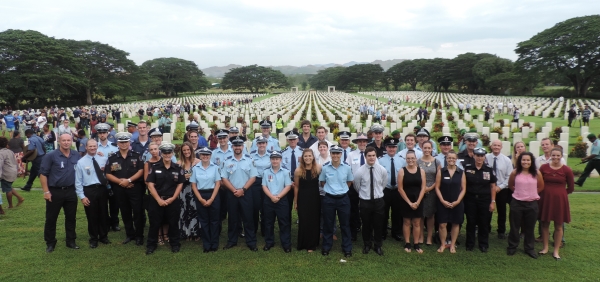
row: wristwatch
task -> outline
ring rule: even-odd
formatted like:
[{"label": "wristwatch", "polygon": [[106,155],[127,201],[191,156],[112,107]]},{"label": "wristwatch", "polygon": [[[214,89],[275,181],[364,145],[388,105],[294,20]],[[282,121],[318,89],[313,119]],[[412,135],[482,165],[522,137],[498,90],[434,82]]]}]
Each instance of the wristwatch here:
[{"label": "wristwatch", "polygon": [[492,200],[492,203],[496,203],[496,201],[494,200]]},{"label": "wristwatch", "polygon": [[130,184],[132,182],[130,178],[127,179]]},{"label": "wristwatch", "polygon": [[249,188],[242,188],[245,193],[248,189]]}]

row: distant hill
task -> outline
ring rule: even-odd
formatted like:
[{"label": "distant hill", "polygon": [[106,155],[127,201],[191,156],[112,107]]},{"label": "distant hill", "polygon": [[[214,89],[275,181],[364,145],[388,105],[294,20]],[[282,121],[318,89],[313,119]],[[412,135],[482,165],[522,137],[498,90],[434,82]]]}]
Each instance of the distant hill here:
[{"label": "distant hill", "polygon": [[[337,64],[333,63],[325,64],[316,64],[301,66],[292,66],[288,65],[280,66],[269,66],[270,68],[281,71],[284,75],[305,74],[316,74],[320,70],[325,69],[331,67],[341,66],[346,67],[352,66],[358,64],[367,64],[370,62],[360,62],[352,61],[344,64]],[[202,70],[206,76],[211,77],[219,78],[223,77],[225,73],[234,68],[243,67],[240,65],[234,64],[230,64],[226,66],[215,66],[203,69]],[[403,59],[394,59],[392,60],[376,60],[369,63],[373,64],[377,64],[381,65],[384,71],[388,69],[394,65],[405,60]]]}]

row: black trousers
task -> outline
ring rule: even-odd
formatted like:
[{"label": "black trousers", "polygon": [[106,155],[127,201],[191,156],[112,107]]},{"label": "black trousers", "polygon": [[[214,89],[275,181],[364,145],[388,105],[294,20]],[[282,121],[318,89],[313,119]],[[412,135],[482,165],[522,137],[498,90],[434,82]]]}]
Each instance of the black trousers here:
[{"label": "black trousers", "polygon": [[108,219],[107,223],[109,227],[116,226],[120,225],[119,224],[119,210],[118,199],[116,193],[112,188],[112,196],[108,195],[107,197],[108,209],[107,208],[108,215]]},{"label": "black trousers", "polygon": [[366,200],[360,199],[360,212],[362,220],[363,226],[362,230],[362,234],[364,245],[372,247],[374,242],[375,249],[382,246],[382,231],[387,228],[384,223],[385,214],[384,213],[385,202],[383,198],[371,200]]},{"label": "black trousers", "polygon": [[280,241],[283,248],[291,248],[291,219],[288,212],[288,202],[286,199],[282,199],[276,203],[273,203],[270,198],[265,198],[263,204],[264,208],[265,236],[265,244],[272,247],[275,243],[275,237],[274,233],[275,223],[275,218],[277,217],[279,228]]},{"label": "black trousers", "polygon": [[74,243],[76,239],[76,214],[78,201],[74,186],[70,186],[72,187],[65,189],[50,187],[48,188],[52,196],[51,201],[46,201],[46,217],[44,231],[44,238],[47,245],[55,245],[57,241],[56,238],[56,226],[58,217],[61,209],[64,209],[65,221],[66,243]]},{"label": "black trousers", "polygon": [[510,189],[506,188],[501,190],[497,193],[496,198],[496,207],[498,216],[497,217],[497,230],[498,234],[506,234],[506,208],[511,202],[513,192]]},{"label": "black trousers", "polygon": [[381,236],[387,236],[387,224],[390,217],[390,207],[391,209],[391,236],[402,236],[403,233],[402,228],[402,216],[400,212],[400,204],[402,199],[397,189],[389,189],[385,188],[384,191],[384,198],[383,196],[384,204],[384,211],[383,209],[384,219],[383,217],[384,223],[382,227],[381,225],[382,231]]},{"label": "black trousers", "polygon": [[360,200],[358,192],[354,189],[353,184],[349,188],[348,195],[350,202],[350,224],[351,234],[352,238],[356,238],[356,236],[361,227],[361,219],[359,205],[359,200]]},{"label": "black trousers", "polygon": [[569,116],[568,121],[568,126],[571,127],[572,123],[572,122],[574,118],[570,118]]},{"label": "black trousers", "polygon": [[152,197],[151,197],[148,204],[149,222],[150,222],[148,232],[147,247],[155,247],[157,246],[159,230],[165,221],[169,223],[169,244],[173,247],[180,246],[179,240],[180,242],[179,220],[181,209],[181,200],[178,198],[168,205],[164,207],[160,206],[156,200]]},{"label": "black trousers", "polygon": [[[475,245],[475,239],[477,237],[480,248],[488,248],[489,230],[491,222],[492,214],[489,210],[489,207],[491,203],[491,197],[489,194],[483,195],[467,193],[465,197],[465,211],[467,223],[466,229],[466,248],[473,248]],[[477,228],[477,234],[475,233]]]},{"label": "black trousers", "polygon": [[127,238],[143,238],[144,224],[145,225],[142,194],[142,189],[141,185],[137,184],[132,188],[124,188],[115,183],[110,184],[116,193],[123,223],[125,227]]},{"label": "black trousers", "polygon": [[221,200],[220,207],[220,220],[222,221],[226,219],[227,218],[228,208],[227,202],[229,191],[223,188],[220,188],[219,194],[220,202]]},{"label": "black trousers", "polygon": [[39,174],[39,170],[41,165],[42,160],[45,155],[39,156],[39,155],[31,162],[32,164],[30,171],[30,176],[29,174],[28,180],[25,186],[23,187],[31,188],[32,185],[35,179],[36,178],[37,178]]},{"label": "black trousers", "polygon": [[108,193],[106,187],[102,185],[94,185],[90,186],[84,186],[83,192],[90,202],[89,206],[84,206],[88,225],[88,233],[90,237],[90,243],[98,242],[98,240],[106,239],[108,232],[107,201]]},{"label": "black trousers", "polygon": [[229,191],[227,192],[228,198],[228,244],[237,244],[239,233],[239,226],[238,217],[241,217],[241,221],[243,221],[246,242],[247,246],[252,248],[256,247],[256,234],[254,228],[252,211],[253,211],[252,193],[248,193],[241,197],[234,196],[233,192]]},{"label": "black trousers", "polygon": [[[218,193],[210,207],[203,206],[195,197],[197,211],[198,221],[201,227],[200,232],[204,250],[217,249],[219,244],[219,233],[221,229],[220,210],[220,196]],[[199,190],[201,196],[205,201],[212,197],[213,190]]]},{"label": "black trousers", "polygon": [[[248,193],[252,194],[253,210],[253,218],[254,230],[256,231],[260,230],[264,233],[265,228],[264,218],[263,201],[265,196],[262,187],[262,178],[256,177],[255,181],[252,185],[248,191]],[[258,225],[260,221],[260,226]]]},{"label": "black trousers", "polygon": [[528,202],[512,199],[510,206],[510,228],[511,228],[508,239],[508,250],[516,250],[520,241],[520,234],[519,230],[521,227],[524,234],[524,248],[525,252],[531,252],[534,250],[535,240],[535,228],[538,212],[538,202],[534,201]]},{"label": "black trousers", "polygon": [[588,162],[583,172],[580,177],[579,177],[575,183],[578,184],[583,185],[586,179],[590,176],[591,172],[595,169],[596,171],[600,173],[600,159],[593,159]]}]

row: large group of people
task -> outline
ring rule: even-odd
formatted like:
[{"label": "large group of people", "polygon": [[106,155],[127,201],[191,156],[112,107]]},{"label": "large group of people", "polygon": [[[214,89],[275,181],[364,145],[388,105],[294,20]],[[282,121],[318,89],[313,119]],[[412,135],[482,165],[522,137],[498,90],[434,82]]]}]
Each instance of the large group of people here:
[{"label": "large group of people", "polygon": [[[383,137],[384,126],[374,124],[367,134],[359,133],[352,141],[350,131],[338,132],[337,141],[327,139],[327,128],[317,127],[313,136],[310,121],[301,121],[300,132],[293,130],[285,133],[288,146],[281,151],[278,140],[271,136],[273,124],[268,119],[260,122],[261,134],[257,134],[248,153],[244,145],[247,137],[236,126],[217,130],[209,135],[210,146],[196,123],[189,124],[185,136],[187,140],[180,146],[162,142],[162,128],[150,129],[145,120],[128,125],[128,132],[115,132],[105,119],[90,125],[94,135],[87,139],[85,131],[72,131],[65,116],[65,129],[27,128],[24,132],[29,142],[27,151],[17,130],[11,140],[0,137],[1,178],[3,191],[19,199],[18,205],[24,200],[10,185],[21,170],[19,160],[32,162],[29,181],[22,189],[29,192],[34,179],[39,175],[47,205],[44,235],[48,253],[56,248],[56,223],[61,209],[65,212],[66,246],[77,250],[75,224],[78,201],[84,205],[88,226],[89,246],[97,249],[98,243],[109,244],[109,230],[119,231],[119,213],[127,235],[122,244],[133,242],[139,246],[146,245],[146,254],[153,254],[159,245],[170,244],[172,252],[180,252],[180,240],[201,241],[205,253],[218,251],[223,220],[227,219],[225,250],[236,247],[241,236],[251,251],[258,251],[258,233],[264,236],[264,252],[275,247],[275,220],[279,228],[279,243],[284,252],[290,253],[295,242],[297,250],[316,251],[318,247],[324,256],[329,254],[340,229],[343,255],[352,257],[353,243],[362,235],[362,253],[374,252],[383,256],[383,242],[388,236],[404,243],[405,252],[424,253],[423,245],[439,244],[438,252],[458,252],[458,235],[466,217],[466,251],[488,252],[492,213],[498,211],[497,233],[499,239],[507,239],[507,255],[514,255],[523,236],[525,254],[534,258],[549,251],[549,222],[555,222],[553,257],[560,259],[559,250],[564,241],[564,223],[571,222],[567,194],[572,192],[575,183],[572,171],[566,165],[560,148],[555,148],[550,139],[542,140],[543,155],[535,159],[522,142],[517,143],[511,156],[502,155],[502,141],[492,141],[489,153],[483,147],[476,132],[467,132],[461,138],[462,152],[452,151],[454,138],[444,135],[434,142],[426,129],[420,128],[400,139],[396,131],[389,137]],[[298,214],[297,242],[291,241],[292,211]],[[600,156],[600,146],[595,146],[590,162],[595,167]],[[77,122],[85,129],[85,111],[78,113]],[[533,246],[536,240],[543,241],[543,249],[536,253]],[[510,234],[506,234],[507,204]],[[539,238],[535,239],[535,227],[539,220]],[[279,118],[275,127],[282,128]],[[74,140],[80,143],[72,149]],[[583,184],[585,176],[576,184]],[[59,148],[53,148],[55,139]]]}]

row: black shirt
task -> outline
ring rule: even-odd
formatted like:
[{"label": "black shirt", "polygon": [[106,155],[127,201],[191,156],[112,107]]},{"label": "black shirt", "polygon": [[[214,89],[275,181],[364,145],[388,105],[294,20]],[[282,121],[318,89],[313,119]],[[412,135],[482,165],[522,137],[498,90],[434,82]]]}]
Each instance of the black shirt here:
[{"label": "black shirt", "polygon": [[[109,156],[108,160],[108,164],[106,166],[106,175],[111,174],[118,178],[129,178],[136,174],[139,170],[143,170],[144,165],[142,160],[141,155],[133,151],[129,150],[125,158],[123,158],[120,151],[117,152]],[[142,180],[141,178],[136,181]]]},{"label": "black shirt", "polygon": [[156,190],[159,196],[173,196],[177,188],[177,185],[184,183],[185,180],[184,171],[182,167],[175,163],[171,163],[170,167],[168,168],[165,167],[164,162],[160,161],[154,164],[153,164],[149,171],[146,181],[154,183],[155,190]]},{"label": "black shirt", "polygon": [[311,134],[309,138],[306,140],[304,140],[304,138],[302,134],[301,133],[298,137],[298,141],[297,146],[298,146],[303,149],[305,149],[309,148],[318,140],[315,136]]},{"label": "black shirt", "polygon": [[381,147],[377,147],[375,141],[370,141],[372,142],[368,143],[366,147],[371,147],[375,148],[377,156],[377,158],[379,158],[386,154],[387,154],[386,148],[383,143],[383,140],[381,143]]},{"label": "black shirt", "polygon": [[490,184],[497,182],[497,178],[493,173],[493,169],[488,166],[484,164],[478,170],[474,163],[472,164],[468,164],[463,166],[466,177],[467,193],[471,194],[484,195],[490,195],[491,191]]},{"label": "black shirt", "polygon": [[40,174],[47,177],[47,185],[50,187],[55,187],[74,186],[75,182],[75,167],[81,156],[77,151],[71,150],[68,158],[58,149],[47,153],[43,157],[40,167]]},{"label": "black shirt", "polygon": [[470,157],[467,151],[469,150],[467,149],[466,149],[457,154],[457,156],[458,160],[462,160],[461,164],[463,167],[464,168],[466,164],[470,164],[474,167],[475,163],[474,155]]}]

